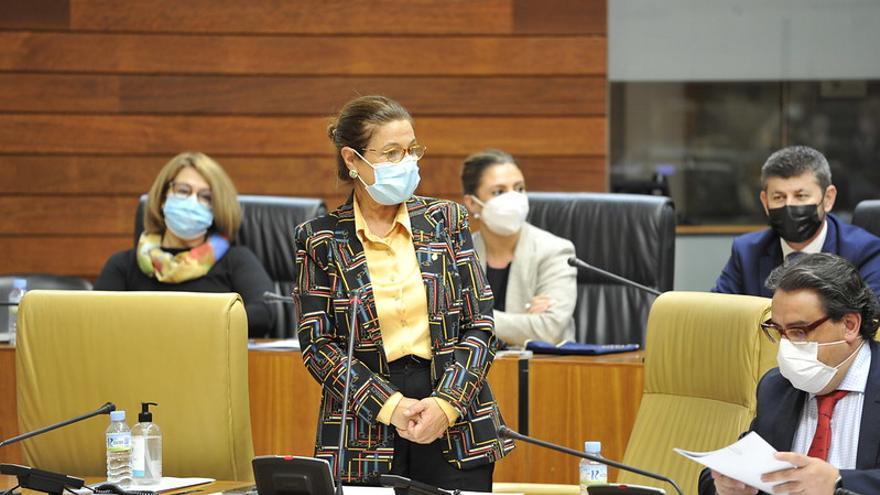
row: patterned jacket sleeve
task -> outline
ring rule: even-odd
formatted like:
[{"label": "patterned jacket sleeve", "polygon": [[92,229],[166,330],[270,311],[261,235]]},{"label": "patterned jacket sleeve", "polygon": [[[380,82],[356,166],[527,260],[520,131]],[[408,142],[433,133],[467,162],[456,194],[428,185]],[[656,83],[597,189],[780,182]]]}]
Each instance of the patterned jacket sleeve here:
[{"label": "patterned jacket sleeve", "polygon": [[476,255],[466,213],[463,206],[451,202],[448,217],[449,234],[452,241],[458,275],[460,280],[463,305],[460,317],[459,339],[454,349],[454,359],[452,365],[447,367],[436,388],[433,395],[446,400],[457,410],[462,418],[484,384],[497,347],[497,342],[494,332],[493,309],[493,298],[491,290],[487,283]]},{"label": "patterned jacket sleeve", "polygon": [[[330,274],[328,260],[330,232],[312,233],[309,223],[297,228],[295,235],[297,278],[297,287],[293,293],[299,318],[298,336],[301,346],[304,364],[314,378],[341,403],[343,397],[345,376],[347,333],[339,328],[344,322],[336,322],[334,317],[333,296],[336,292],[337,277]],[[350,408],[361,418],[373,424],[381,408],[388,398],[397,391],[395,387],[355,358],[352,363],[352,373],[350,391]]]}]

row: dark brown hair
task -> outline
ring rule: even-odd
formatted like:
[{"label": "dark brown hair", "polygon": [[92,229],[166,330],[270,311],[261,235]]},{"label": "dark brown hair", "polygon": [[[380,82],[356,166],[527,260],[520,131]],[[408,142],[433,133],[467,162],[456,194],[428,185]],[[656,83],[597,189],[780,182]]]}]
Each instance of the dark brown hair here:
[{"label": "dark brown hair", "polygon": [[467,195],[475,195],[485,170],[492,166],[508,163],[516,164],[514,158],[509,154],[501,150],[495,149],[487,149],[468,156],[464,161],[461,174],[463,193]]},{"label": "dark brown hair", "polygon": [[339,179],[346,182],[351,181],[345,162],[340,152],[343,147],[349,147],[363,153],[375,129],[381,125],[400,120],[406,120],[412,123],[412,118],[408,112],[401,104],[387,97],[375,95],[358,97],[346,103],[335,118],[331,122],[326,130],[337,151],[337,175]]}]

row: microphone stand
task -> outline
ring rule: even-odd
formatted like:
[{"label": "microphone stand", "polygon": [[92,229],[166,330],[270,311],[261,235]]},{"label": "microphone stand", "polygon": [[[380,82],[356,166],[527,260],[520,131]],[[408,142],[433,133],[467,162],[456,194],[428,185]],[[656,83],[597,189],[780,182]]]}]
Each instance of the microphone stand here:
[{"label": "microphone stand", "polygon": [[262,295],[264,302],[278,302],[286,304],[294,304],[294,299],[289,296],[283,296],[270,291],[265,291]]},{"label": "microphone stand", "polygon": [[349,398],[349,391],[352,369],[352,362],[357,330],[357,314],[361,299],[362,290],[359,288],[351,291],[350,298],[349,329],[347,355],[347,359],[345,372],[343,400],[340,424],[340,431],[338,445],[338,459],[336,469],[336,486],[335,495],[343,495],[342,480],[344,446],[347,432],[346,433]]},{"label": "microphone stand", "polygon": [[22,434],[0,442],[0,447],[12,444],[71,424],[102,414],[108,414],[117,409],[113,403],[107,402],[96,410],[64,421],[29,432]]},{"label": "microphone stand", "polygon": [[[68,488],[80,489],[84,484],[84,480],[66,475],[13,464],[0,464],[0,474],[16,476],[20,487],[55,495],[60,495]],[[96,410],[55,424],[22,434],[0,442],[1,447],[22,441],[47,432],[102,414],[108,414],[117,408],[113,403],[107,402]],[[4,493],[12,493],[16,487]]]},{"label": "microphone stand", "polygon": [[654,479],[665,482],[671,485],[679,495],[683,495],[682,491],[675,481],[667,477],[646,471],[615,461],[599,456],[597,456],[544,441],[514,431],[505,426],[501,426],[497,430],[500,436],[512,439],[519,440],[546,448],[606,465]]},{"label": "microphone stand", "polygon": [[583,269],[597,273],[620,283],[652,294],[659,297],[662,293],[655,289],[641,284],[613,273],[607,271],[589,264],[575,257],[570,257],[567,261],[570,266]]}]

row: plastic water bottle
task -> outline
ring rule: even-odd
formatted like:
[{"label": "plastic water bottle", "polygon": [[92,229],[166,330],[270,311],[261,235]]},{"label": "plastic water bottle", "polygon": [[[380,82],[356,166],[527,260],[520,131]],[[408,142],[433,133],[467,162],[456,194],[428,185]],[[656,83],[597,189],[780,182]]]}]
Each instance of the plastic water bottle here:
[{"label": "plastic water bottle", "polygon": [[[581,459],[580,464],[580,491],[582,495],[588,495],[587,487],[593,485],[598,485],[607,484],[607,465],[585,459]],[[585,452],[597,456],[601,456],[601,442],[595,441],[587,441],[584,445]]]},{"label": "plastic water bottle", "polygon": [[8,302],[15,304],[8,307],[8,323],[9,343],[14,346],[16,342],[18,306],[27,290],[27,280],[25,279],[15,278],[12,283],[12,288],[8,296]]},{"label": "plastic water bottle", "polygon": [[107,481],[122,486],[128,486],[132,480],[132,467],[131,463],[132,443],[131,431],[125,421],[126,417],[125,411],[112,411],[110,424],[106,431],[107,457]]}]

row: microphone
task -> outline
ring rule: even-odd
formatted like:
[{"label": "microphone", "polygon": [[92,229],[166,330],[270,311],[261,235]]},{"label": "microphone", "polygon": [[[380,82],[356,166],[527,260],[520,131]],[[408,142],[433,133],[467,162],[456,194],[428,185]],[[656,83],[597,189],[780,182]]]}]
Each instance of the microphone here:
[{"label": "microphone", "polygon": [[667,477],[646,471],[615,461],[599,456],[597,456],[544,441],[514,431],[503,425],[497,429],[498,434],[502,437],[521,441],[542,447],[610,466],[626,471],[665,482],[671,485],[679,495],[683,495],[682,491],[675,481]]},{"label": "microphone", "polygon": [[0,442],[0,447],[12,444],[74,423],[99,415],[109,413],[116,410],[116,406],[112,402],[107,402],[96,410],[67,420],[29,432],[22,434]]},{"label": "microphone", "polygon": [[265,291],[262,296],[265,302],[279,302],[287,304],[294,304],[294,299],[289,296],[283,296],[270,291]]},{"label": "microphone", "polygon": [[570,266],[590,271],[601,275],[623,284],[652,294],[658,296],[662,294],[662,292],[638,283],[629,279],[594,266],[576,257],[570,257],[567,261]]},{"label": "microphone", "polygon": [[350,292],[350,298],[349,329],[347,355],[347,360],[345,368],[344,389],[340,425],[340,432],[338,442],[338,459],[336,467],[336,495],[343,495],[342,480],[343,460],[343,451],[345,444],[347,420],[349,405],[349,390],[352,371],[352,363],[354,348],[354,341],[356,340],[357,314],[360,303],[361,305],[362,288],[356,288]]}]

